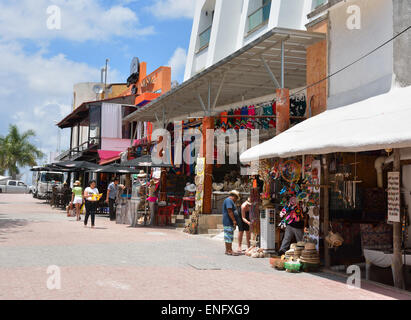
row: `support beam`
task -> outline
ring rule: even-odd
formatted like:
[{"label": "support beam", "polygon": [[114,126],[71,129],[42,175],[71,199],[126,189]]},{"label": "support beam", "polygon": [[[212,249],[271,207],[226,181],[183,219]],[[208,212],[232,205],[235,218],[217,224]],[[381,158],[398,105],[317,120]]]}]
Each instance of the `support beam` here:
[{"label": "support beam", "polygon": [[223,76],[220,83],[216,96],[213,103],[212,110],[214,111],[220,95],[221,91],[223,87],[226,76],[226,71],[225,73],[224,71]]},{"label": "support beam", "polygon": [[289,129],[290,125],[290,98],[289,89],[277,89],[276,92],[276,98],[277,104],[276,111],[277,111],[276,115],[277,119],[276,124],[276,135],[278,135],[283,132]]},{"label": "support beam", "polygon": [[165,121],[166,123],[165,114],[165,108],[163,105],[162,112],[162,126],[164,130],[165,127]]},{"label": "support beam", "polygon": [[281,88],[284,88],[285,86],[284,72],[285,68],[285,55],[284,48],[285,40],[281,41]]},{"label": "support beam", "polygon": [[209,77],[208,82],[208,116],[212,115],[211,114],[211,80]]},{"label": "support beam", "polygon": [[[203,188],[204,192],[203,197],[203,214],[212,214],[212,183],[213,163],[208,163],[207,160],[207,133],[206,135],[208,129],[213,130],[214,128],[214,117],[204,117],[202,121],[203,125],[202,131],[203,137],[203,143],[200,151],[202,157],[206,158],[206,161],[204,175],[204,184]],[[213,152],[213,150],[208,150],[208,152]]]},{"label": "support beam", "polygon": [[207,112],[205,105],[201,96],[198,92],[197,94],[198,98],[200,102],[200,104],[202,107],[206,116]]},{"label": "support beam", "polygon": [[[328,235],[329,229],[329,191],[328,187],[322,188],[323,192],[323,205],[324,219],[323,226],[324,228],[322,236],[324,240],[327,235]],[[328,159],[328,155],[323,155],[322,157],[323,175],[323,181],[321,184],[328,186],[329,182]],[[328,245],[324,244],[324,249],[325,267],[328,268],[330,267],[330,258]]]},{"label": "support beam", "polygon": [[276,89],[280,88],[280,85],[277,80],[275,76],[270,67],[263,56],[261,54],[261,60],[263,63],[266,70],[270,77],[273,82]]},{"label": "support beam", "polygon": [[[404,284],[403,265],[401,249],[401,222],[393,222],[393,258],[392,262],[393,274],[394,286],[397,288],[404,289]],[[393,172],[401,172],[400,155],[400,149],[394,149],[394,153]],[[400,176],[400,182],[401,180],[401,174]],[[401,214],[401,207],[400,212]]]},{"label": "support beam", "polygon": [[[131,132],[130,136],[131,138],[130,145],[130,149],[133,145],[133,143],[136,133],[133,129],[134,129],[134,122],[131,122]],[[136,129],[137,131],[137,126]]]}]

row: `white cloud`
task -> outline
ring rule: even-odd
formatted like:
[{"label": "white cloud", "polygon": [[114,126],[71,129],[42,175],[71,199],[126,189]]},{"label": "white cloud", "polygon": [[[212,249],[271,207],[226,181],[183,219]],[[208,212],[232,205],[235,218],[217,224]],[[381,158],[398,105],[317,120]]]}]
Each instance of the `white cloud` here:
[{"label": "white cloud", "polygon": [[[73,83],[98,80],[100,76],[100,70],[83,63],[73,62],[61,54],[46,59],[41,52],[28,54],[15,42],[5,44],[0,41],[0,81],[1,85],[0,96],[0,134],[5,134],[9,123],[17,124],[21,131],[33,129],[37,135],[35,142],[38,147],[48,152],[55,151],[57,143],[57,130],[54,121],[63,119],[71,110]],[[62,149],[68,148],[70,130],[64,130],[61,142]],[[109,82],[119,82],[119,73],[115,69],[111,69],[109,75]]]},{"label": "white cloud", "polygon": [[167,65],[171,67],[172,75],[172,80],[176,80],[182,76],[184,72],[187,58],[187,54],[185,49],[178,47],[175,51],[173,55],[170,59]]},{"label": "white cloud", "polygon": [[195,8],[196,4],[196,0],[155,0],[155,3],[147,9],[158,18],[163,19],[170,19],[185,18],[192,19],[194,16]]},{"label": "white cloud", "polygon": [[[130,9],[121,5],[116,5],[109,8],[105,8],[96,0],[55,0],[52,2],[48,0],[22,0],[18,1],[10,0],[3,0],[0,4],[0,37],[7,40],[26,39],[34,40],[39,39],[44,39],[48,40],[59,38],[75,41],[100,40],[107,40],[114,36],[131,37],[148,35],[154,33],[154,29],[152,26],[140,27],[139,20],[136,14]],[[47,13],[47,8],[51,5],[55,5],[60,8],[61,16],[61,30],[49,30],[47,26],[47,21],[51,15]]]}]

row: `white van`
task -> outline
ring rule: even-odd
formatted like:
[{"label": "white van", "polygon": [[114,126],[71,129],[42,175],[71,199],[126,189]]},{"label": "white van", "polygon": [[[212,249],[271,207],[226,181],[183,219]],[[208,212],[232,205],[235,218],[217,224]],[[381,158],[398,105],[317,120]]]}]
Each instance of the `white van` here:
[{"label": "white van", "polygon": [[33,197],[35,198],[44,199],[48,197],[51,193],[54,185],[59,185],[63,184],[64,180],[64,173],[59,172],[43,171],[37,171],[39,172],[34,172],[33,177]]}]

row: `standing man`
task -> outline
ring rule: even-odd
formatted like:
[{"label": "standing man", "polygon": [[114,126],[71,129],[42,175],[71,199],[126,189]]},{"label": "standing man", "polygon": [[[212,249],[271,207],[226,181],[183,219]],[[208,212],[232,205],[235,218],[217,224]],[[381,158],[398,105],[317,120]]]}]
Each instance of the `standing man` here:
[{"label": "standing man", "polygon": [[242,244],[243,232],[244,230],[246,232],[246,236],[247,246],[249,249],[251,247],[250,236],[250,227],[251,223],[250,219],[250,215],[249,215],[251,203],[250,198],[248,198],[241,206],[242,227],[243,231],[242,232],[240,229],[238,241],[239,243],[239,250],[242,250]]},{"label": "standing man", "polygon": [[[297,242],[303,241],[304,237],[304,232],[308,232],[307,225],[308,227],[308,215],[300,208],[293,209],[291,215],[290,213],[291,219],[286,221],[286,227],[284,237],[282,241],[281,247],[278,253],[281,257],[289,248],[294,237]],[[291,200],[293,205],[295,200]]]},{"label": "standing man", "polygon": [[105,202],[109,204],[109,212],[111,222],[116,220],[115,203],[117,195],[119,180],[119,179],[117,176],[112,183],[110,183],[108,187],[106,200]]},{"label": "standing man", "polygon": [[225,250],[225,254],[228,255],[237,256],[237,253],[233,252],[232,248],[232,244],[234,236],[234,231],[237,225],[237,219],[238,213],[237,208],[235,203],[240,199],[240,193],[236,190],[234,190],[229,193],[229,197],[224,200],[223,205],[223,222],[224,230]]}]

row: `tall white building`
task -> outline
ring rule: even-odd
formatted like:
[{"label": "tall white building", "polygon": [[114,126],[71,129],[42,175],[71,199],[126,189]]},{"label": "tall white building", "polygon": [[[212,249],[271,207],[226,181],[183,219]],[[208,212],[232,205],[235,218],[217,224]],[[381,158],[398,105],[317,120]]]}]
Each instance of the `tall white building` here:
[{"label": "tall white building", "polygon": [[184,80],[188,80],[193,76],[233,53],[275,27],[302,30],[306,30],[305,26],[308,22],[307,15],[315,8],[326,2],[326,0],[195,0],[197,1],[190,42]]}]

